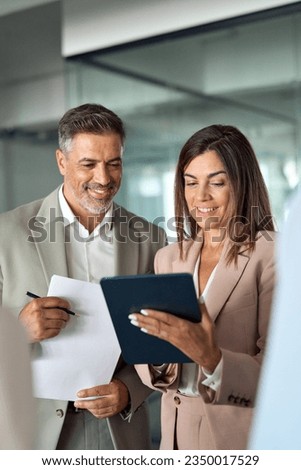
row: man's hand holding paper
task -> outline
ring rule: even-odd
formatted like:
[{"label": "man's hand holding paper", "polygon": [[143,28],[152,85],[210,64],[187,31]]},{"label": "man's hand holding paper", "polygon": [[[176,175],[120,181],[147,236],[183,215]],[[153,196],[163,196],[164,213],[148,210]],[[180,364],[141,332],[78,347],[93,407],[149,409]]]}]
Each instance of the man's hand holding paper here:
[{"label": "man's hand holding paper", "polygon": [[[82,391],[82,398],[107,395],[105,399],[88,400],[81,402],[81,406],[90,410],[94,415],[98,413],[100,418],[104,412],[108,417],[110,408],[126,407],[128,398],[127,391],[124,385],[116,384],[116,381],[110,382],[120,355],[120,348],[106,303],[100,285],[59,276],[53,276],[50,285],[48,295],[68,299],[74,311],[80,313],[79,317],[72,317],[67,314],[69,322],[66,328],[60,332],[57,336],[34,345],[33,365],[34,393],[36,397],[43,398],[75,401],[79,398],[77,392]],[[94,385],[99,383],[108,385]]]},{"label": "man's hand holding paper", "polygon": [[129,393],[127,388],[123,382],[118,379],[113,379],[109,384],[101,385],[87,389],[82,390],[77,393],[79,399],[73,404],[76,408],[89,410],[96,418],[106,418],[114,415],[122,411],[128,405],[129,399]]}]

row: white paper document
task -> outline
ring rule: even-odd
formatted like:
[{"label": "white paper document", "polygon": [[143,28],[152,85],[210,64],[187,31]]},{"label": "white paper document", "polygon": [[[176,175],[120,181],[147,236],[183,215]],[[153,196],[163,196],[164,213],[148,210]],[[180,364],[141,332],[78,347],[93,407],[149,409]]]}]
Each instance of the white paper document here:
[{"label": "white paper document", "polygon": [[54,275],[49,286],[48,296],[55,296],[63,298],[70,302],[72,311],[79,313],[79,317],[70,315],[70,320],[57,337],[42,341],[34,345],[32,362],[34,395],[40,398],[55,399],[75,401],[77,397],[76,393],[81,389],[93,387],[97,385],[109,383],[111,379],[121,352],[120,348],[102,290],[99,284],[76,280]]}]

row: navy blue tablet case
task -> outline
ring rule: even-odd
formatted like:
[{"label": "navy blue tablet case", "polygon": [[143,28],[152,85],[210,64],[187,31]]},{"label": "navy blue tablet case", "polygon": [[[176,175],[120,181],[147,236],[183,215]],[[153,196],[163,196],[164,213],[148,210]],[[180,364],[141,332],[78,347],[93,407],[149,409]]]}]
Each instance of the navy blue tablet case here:
[{"label": "navy blue tablet case", "polygon": [[176,274],[118,276],[102,278],[100,282],[118,339],[124,360],[129,364],[148,364],[181,363],[193,362],[186,355],[168,342],[147,334],[131,324],[128,315],[134,312],[138,312],[142,309],[152,308],[170,313],[187,319],[193,322],[200,322],[200,315],[199,306],[194,285],[192,275],[187,273],[174,273]]}]

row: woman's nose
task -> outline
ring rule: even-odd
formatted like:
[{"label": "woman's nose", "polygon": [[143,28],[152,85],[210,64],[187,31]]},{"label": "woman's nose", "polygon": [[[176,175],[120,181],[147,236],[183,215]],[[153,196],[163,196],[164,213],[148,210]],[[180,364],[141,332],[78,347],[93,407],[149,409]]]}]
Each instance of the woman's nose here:
[{"label": "woman's nose", "polygon": [[209,193],[207,185],[203,185],[199,184],[197,189],[196,196],[197,200],[201,201],[205,201],[209,199],[210,197],[210,193]]}]

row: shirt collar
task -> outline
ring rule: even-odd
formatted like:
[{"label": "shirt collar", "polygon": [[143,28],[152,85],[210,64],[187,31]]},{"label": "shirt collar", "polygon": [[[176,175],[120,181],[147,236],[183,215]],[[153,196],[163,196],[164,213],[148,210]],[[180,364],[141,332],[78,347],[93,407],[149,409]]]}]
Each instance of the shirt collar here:
[{"label": "shirt collar", "polygon": [[[66,227],[75,223],[81,225],[77,218],[74,214],[67,201],[63,193],[63,185],[60,186],[59,193],[59,203],[63,218],[64,222],[64,226]],[[93,232],[93,233],[97,230],[99,231],[100,228],[104,227],[105,232],[108,233],[112,229],[113,219],[113,202],[105,214],[103,219]]]}]

